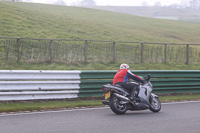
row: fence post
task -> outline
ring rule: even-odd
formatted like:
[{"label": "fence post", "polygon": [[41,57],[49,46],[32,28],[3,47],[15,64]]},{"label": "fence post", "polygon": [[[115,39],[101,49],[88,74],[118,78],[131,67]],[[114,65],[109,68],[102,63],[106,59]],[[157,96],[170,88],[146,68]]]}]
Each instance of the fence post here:
[{"label": "fence post", "polygon": [[17,38],[17,63],[20,63],[20,38]]},{"label": "fence post", "polygon": [[189,44],[187,44],[186,47],[186,63],[188,66],[189,62]]},{"label": "fence post", "polygon": [[116,62],[116,42],[113,42],[113,61]]},{"label": "fence post", "polygon": [[8,60],[9,52],[9,50],[7,46],[8,45],[7,42],[7,41],[4,42],[5,46],[5,51],[6,49],[5,58],[5,62],[9,61]]},{"label": "fence post", "polygon": [[143,50],[144,46],[144,45],[145,44],[141,43],[141,63],[143,63],[144,59],[143,60],[143,56],[144,48]]},{"label": "fence post", "polygon": [[53,40],[50,40],[50,63],[52,63],[53,59]]},{"label": "fence post", "polygon": [[85,65],[87,62],[87,52],[88,46],[88,42],[89,41],[85,40],[85,46],[84,51],[84,55]]},{"label": "fence post", "polygon": [[165,44],[164,51],[164,62],[167,63],[167,44]]}]

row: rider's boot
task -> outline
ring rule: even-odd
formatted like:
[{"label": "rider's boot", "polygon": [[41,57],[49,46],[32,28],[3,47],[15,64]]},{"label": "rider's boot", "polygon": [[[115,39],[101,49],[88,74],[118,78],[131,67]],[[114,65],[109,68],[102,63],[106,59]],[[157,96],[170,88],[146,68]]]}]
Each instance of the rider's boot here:
[{"label": "rider's boot", "polygon": [[134,87],[131,92],[129,99],[133,102],[136,103],[136,102],[140,102],[141,101],[137,96],[135,92],[136,92],[136,88]]}]

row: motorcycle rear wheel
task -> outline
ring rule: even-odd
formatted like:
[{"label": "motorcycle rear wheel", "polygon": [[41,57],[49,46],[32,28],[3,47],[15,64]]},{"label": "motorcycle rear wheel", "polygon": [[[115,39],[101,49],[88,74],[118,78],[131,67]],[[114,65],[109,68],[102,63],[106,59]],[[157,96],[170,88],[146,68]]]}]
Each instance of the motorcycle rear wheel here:
[{"label": "motorcycle rear wheel", "polygon": [[109,102],[109,105],[111,109],[114,113],[118,115],[122,115],[126,113],[127,109],[127,105],[125,104],[120,104],[120,101],[122,100],[118,99],[115,95],[112,95]]},{"label": "motorcycle rear wheel", "polygon": [[159,112],[161,109],[161,104],[160,100],[156,97],[152,97],[151,95],[150,100],[150,104],[149,109],[153,112]]}]

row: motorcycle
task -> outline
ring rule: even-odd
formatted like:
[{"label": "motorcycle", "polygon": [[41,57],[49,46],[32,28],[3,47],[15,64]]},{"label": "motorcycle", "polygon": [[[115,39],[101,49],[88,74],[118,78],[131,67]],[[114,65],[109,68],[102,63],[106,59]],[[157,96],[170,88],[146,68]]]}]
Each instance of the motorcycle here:
[{"label": "motorcycle", "polygon": [[132,110],[130,111],[139,110],[143,110],[148,109],[152,111],[153,112],[159,112],[161,109],[161,103],[158,96],[156,94],[152,93],[153,87],[150,81],[151,75],[147,75],[147,78],[143,78],[144,82],[143,84],[134,82],[130,82],[132,83],[139,86],[138,89],[138,91],[136,91],[136,95],[139,97],[135,98],[139,100],[132,101],[129,99],[130,95],[130,90],[123,88],[119,85],[111,85],[109,84],[101,86],[103,87],[103,91],[105,94],[105,100],[102,101],[103,104],[111,106],[110,107],[110,108],[115,114],[120,115],[125,114],[127,110]]}]

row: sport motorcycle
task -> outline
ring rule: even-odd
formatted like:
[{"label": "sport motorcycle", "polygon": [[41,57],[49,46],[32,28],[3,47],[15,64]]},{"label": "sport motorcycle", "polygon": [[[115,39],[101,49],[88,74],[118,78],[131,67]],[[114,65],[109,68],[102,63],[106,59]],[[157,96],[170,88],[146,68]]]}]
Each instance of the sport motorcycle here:
[{"label": "sport motorcycle", "polygon": [[115,85],[107,84],[102,86],[105,98],[106,99],[102,101],[103,104],[111,106],[110,107],[110,108],[115,114],[120,115],[125,114],[127,110],[132,110],[130,111],[139,110],[143,110],[148,109],[152,111],[153,112],[159,112],[161,109],[161,103],[158,96],[156,94],[152,93],[153,87],[150,81],[151,77],[150,73],[148,76],[147,74],[147,78],[143,78],[144,83],[143,81],[143,83],[130,82],[134,84],[139,87],[138,88],[136,92],[136,96],[138,96],[134,98],[138,100],[130,100],[129,98],[131,93],[129,92],[131,91],[124,88],[123,88],[119,85]]}]

